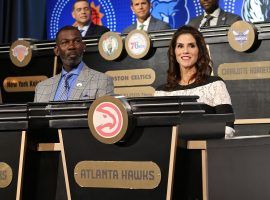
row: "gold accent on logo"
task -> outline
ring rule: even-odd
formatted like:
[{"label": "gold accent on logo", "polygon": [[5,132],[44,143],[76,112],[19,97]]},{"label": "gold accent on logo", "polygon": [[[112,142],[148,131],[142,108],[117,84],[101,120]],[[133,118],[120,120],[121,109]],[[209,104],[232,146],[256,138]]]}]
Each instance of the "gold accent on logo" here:
[{"label": "gold accent on logo", "polygon": [[126,87],[114,88],[114,92],[115,94],[119,94],[128,97],[138,97],[153,96],[155,91],[155,89],[153,87],[149,86],[143,86],[141,87]]},{"label": "gold accent on logo", "polygon": [[45,76],[23,76],[21,77],[9,77],[5,78],[4,83],[3,81],[3,86],[6,92],[26,92],[35,91],[35,88],[38,83],[48,78]]},{"label": "gold accent on logo", "polygon": [[0,188],[5,188],[9,186],[12,180],[13,176],[12,168],[6,163],[4,162],[0,162]]},{"label": "gold accent on logo", "polygon": [[108,60],[115,60],[120,57],[123,50],[123,41],[120,35],[114,32],[105,32],[101,37],[99,41],[98,47],[100,55],[105,59]]},{"label": "gold accent on logo", "polygon": [[75,166],[74,173],[74,177],[77,184],[81,187],[111,188],[141,189],[152,189],[156,188],[160,184],[161,178],[161,172],[159,167],[156,163],[148,161],[144,162],[134,161],[81,161]]},{"label": "gold accent on logo", "polygon": [[110,96],[102,96],[104,97],[97,98],[91,105],[89,109],[88,116],[88,124],[92,134],[97,140],[103,143],[108,144],[113,144],[123,139],[127,131],[128,125],[128,115],[126,109],[120,99]]},{"label": "gold accent on logo", "polygon": [[13,42],[11,46],[9,54],[11,59],[12,63],[18,67],[24,67],[29,64],[30,60],[31,62],[32,54],[32,50],[29,42],[27,41],[22,40],[18,40],[14,42]]},{"label": "gold accent on logo", "polygon": [[112,77],[114,82],[114,86],[116,87],[123,86],[128,86],[147,85],[151,85],[155,80],[156,79],[156,75],[154,70],[150,68],[146,68],[144,69],[139,69],[125,70],[121,70],[107,71],[106,74]]},{"label": "gold accent on logo", "polygon": [[225,80],[240,80],[259,79],[269,79],[270,77],[270,61],[260,61],[255,62],[247,62],[231,63],[227,63],[221,64],[218,68],[218,75],[224,79]]},{"label": "gold accent on logo", "polygon": [[257,32],[254,25],[251,24],[247,22],[242,21],[238,21],[234,23],[233,23],[230,28],[228,32],[228,41],[231,47],[235,50],[239,52],[243,52],[249,50],[254,44],[257,36]]},{"label": "gold accent on logo", "polygon": [[145,57],[148,53],[151,46],[151,41],[149,35],[144,31],[135,29],[128,34],[125,40],[125,48],[129,56],[133,58],[138,59]]}]

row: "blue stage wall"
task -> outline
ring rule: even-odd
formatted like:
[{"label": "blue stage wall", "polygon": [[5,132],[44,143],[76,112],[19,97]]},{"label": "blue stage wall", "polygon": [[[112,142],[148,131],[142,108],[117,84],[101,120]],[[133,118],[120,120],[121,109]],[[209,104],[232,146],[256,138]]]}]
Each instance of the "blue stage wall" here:
[{"label": "blue stage wall", "polygon": [[[170,23],[173,28],[177,28],[182,25],[187,23],[189,19],[200,15],[203,11],[199,3],[199,0],[152,0],[153,8],[151,12],[153,16],[162,20]],[[126,27],[135,21],[135,17],[130,8],[130,0],[89,0],[89,2],[93,2],[93,6],[97,14],[96,17],[102,24],[110,28],[111,31],[120,32]],[[270,1],[268,0],[220,0],[220,6],[226,11],[238,14],[245,20],[251,22],[264,21],[269,19]],[[75,0],[47,0],[47,27],[48,39],[56,38],[54,37],[58,29],[66,25],[70,25],[74,23],[74,20],[71,16],[72,5]]]}]

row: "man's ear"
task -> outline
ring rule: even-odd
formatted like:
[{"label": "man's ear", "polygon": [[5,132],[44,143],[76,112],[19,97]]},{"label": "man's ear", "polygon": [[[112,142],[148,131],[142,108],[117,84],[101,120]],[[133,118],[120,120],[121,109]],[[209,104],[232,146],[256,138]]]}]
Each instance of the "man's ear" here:
[{"label": "man's ear", "polygon": [[86,43],[84,42],[82,42],[83,46],[83,52],[85,52],[86,48]]},{"label": "man's ear", "polygon": [[133,12],[134,12],[132,4],[131,7],[130,7]]},{"label": "man's ear", "polygon": [[56,56],[59,56],[59,50],[57,46],[54,47],[54,52]]},{"label": "man's ear", "polygon": [[72,11],[72,14],[71,12],[73,19],[75,19],[76,21],[74,11]]}]

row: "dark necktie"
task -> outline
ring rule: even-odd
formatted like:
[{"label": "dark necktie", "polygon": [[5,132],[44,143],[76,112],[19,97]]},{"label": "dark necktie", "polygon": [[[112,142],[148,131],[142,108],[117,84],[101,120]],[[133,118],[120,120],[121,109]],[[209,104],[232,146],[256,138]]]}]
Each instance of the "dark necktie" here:
[{"label": "dark necktie", "polygon": [[143,24],[142,23],[139,27],[139,30],[143,30],[143,29],[145,25]]},{"label": "dark necktie", "polygon": [[55,100],[59,101],[63,101],[68,100],[68,94],[70,89],[69,82],[68,82],[70,78],[71,78],[73,74],[65,74],[63,77],[63,81],[62,81],[60,86],[59,87],[59,94],[58,99]]},{"label": "dark necktie", "polygon": [[81,34],[82,36],[84,31],[83,29],[82,29],[80,30],[79,30]]},{"label": "dark necktie", "polygon": [[205,16],[206,20],[202,26],[200,27],[209,27],[210,26],[210,22],[214,17],[210,15],[207,15]]}]

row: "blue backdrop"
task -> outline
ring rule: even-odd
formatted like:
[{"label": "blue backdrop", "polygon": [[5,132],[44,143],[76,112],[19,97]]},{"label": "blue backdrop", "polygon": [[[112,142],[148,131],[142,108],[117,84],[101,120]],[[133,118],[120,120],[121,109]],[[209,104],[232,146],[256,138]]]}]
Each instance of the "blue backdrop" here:
[{"label": "blue backdrop", "polygon": [[[135,17],[130,8],[130,0],[89,0],[92,4],[93,12],[94,16],[98,23],[108,27],[111,31],[120,32],[126,27],[135,21]],[[203,11],[199,3],[199,0],[152,0],[153,7],[151,11],[152,15],[157,18],[170,23],[173,28],[177,28],[182,25],[187,23],[189,19],[200,15]],[[244,20],[252,22],[263,21],[267,20],[269,17],[269,0],[220,0],[220,7],[229,12],[235,13],[241,16]],[[56,31],[60,28],[66,25],[70,25],[74,23],[74,20],[71,15],[72,6],[75,0],[47,0],[47,29],[48,39],[55,38]]]}]

